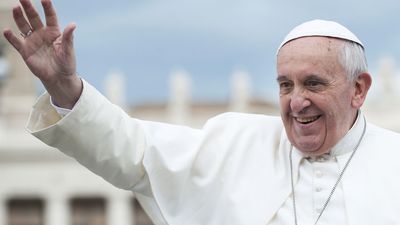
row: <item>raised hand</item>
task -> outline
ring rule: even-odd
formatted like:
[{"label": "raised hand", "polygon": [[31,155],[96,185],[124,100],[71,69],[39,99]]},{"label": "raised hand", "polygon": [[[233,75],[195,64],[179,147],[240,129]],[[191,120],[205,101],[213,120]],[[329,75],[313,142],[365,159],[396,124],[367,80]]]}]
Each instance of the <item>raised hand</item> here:
[{"label": "raised hand", "polygon": [[[32,73],[40,79],[56,104],[65,108],[72,108],[80,96],[82,89],[82,82],[76,74],[76,63],[73,45],[73,32],[76,26],[70,23],[61,34],[56,13],[50,0],[41,0],[44,11],[46,21],[46,25],[43,24],[37,11],[29,0],[20,0],[22,7],[18,6],[13,8],[13,16],[19,30],[20,30],[22,38],[18,37],[9,29],[4,29],[4,35],[9,42],[20,54]],[[23,9],[28,20],[24,18]]]}]

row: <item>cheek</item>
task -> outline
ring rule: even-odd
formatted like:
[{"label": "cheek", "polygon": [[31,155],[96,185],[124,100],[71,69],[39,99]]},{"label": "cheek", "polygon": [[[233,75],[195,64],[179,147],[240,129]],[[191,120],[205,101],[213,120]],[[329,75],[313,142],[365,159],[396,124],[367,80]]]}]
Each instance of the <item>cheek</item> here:
[{"label": "cheek", "polygon": [[351,126],[352,121],[351,116],[352,115],[351,100],[349,99],[342,98],[333,100],[331,106],[327,105],[326,112],[326,118],[327,136],[331,137],[327,139],[331,139],[335,140],[343,136],[348,131]]},{"label": "cheek", "polygon": [[326,106],[326,107],[329,112],[330,116],[335,121],[333,122],[339,123],[344,122],[343,120],[346,116],[347,115],[351,114],[352,109],[351,102],[351,98],[347,96],[345,92],[341,97],[338,98],[334,98],[330,101],[326,101],[332,103]]},{"label": "cheek", "polygon": [[290,101],[288,97],[287,96],[283,96],[281,95],[279,99],[279,105],[281,114],[284,115],[289,109],[289,103]]},{"label": "cheek", "polygon": [[322,110],[325,116],[324,121],[328,135],[330,134],[337,129],[343,121],[340,120],[340,117],[343,116],[343,112],[342,105],[337,102],[333,100],[334,101],[325,100],[324,105],[321,105],[320,109]]}]

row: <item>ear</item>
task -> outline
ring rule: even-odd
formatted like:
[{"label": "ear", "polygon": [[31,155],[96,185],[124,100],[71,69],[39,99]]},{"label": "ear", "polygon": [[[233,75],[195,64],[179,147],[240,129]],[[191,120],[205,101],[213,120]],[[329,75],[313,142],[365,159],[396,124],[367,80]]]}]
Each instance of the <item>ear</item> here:
[{"label": "ear", "polygon": [[372,81],[371,75],[368,73],[362,73],[358,75],[358,76],[355,80],[353,86],[354,84],[354,94],[352,100],[352,107],[358,109],[362,106],[365,100],[369,89],[371,85]]}]

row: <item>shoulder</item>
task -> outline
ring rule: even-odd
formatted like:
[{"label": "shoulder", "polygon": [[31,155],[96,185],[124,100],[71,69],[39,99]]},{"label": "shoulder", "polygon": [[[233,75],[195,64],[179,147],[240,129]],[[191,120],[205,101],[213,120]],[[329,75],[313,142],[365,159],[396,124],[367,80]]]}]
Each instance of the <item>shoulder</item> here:
[{"label": "shoulder", "polygon": [[208,120],[205,126],[205,127],[210,126],[220,125],[229,126],[247,126],[251,125],[262,126],[266,125],[273,126],[282,127],[282,122],[280,118],[281,117],[258,114],[240,113],[232,112],[228,112],[226,113],[220,114]]},{"label": "shoulder", "polygon": [[397,133],[393,131],[380,127],[370,123],[368,123],[367,128],[368,126],[367,133],[368,138],[379,141],[388,141],[384,143],[395,143],[400,144],[400,133]]},{"label": "shoulder", "polygon": [[[368,123],[366,132],[365,137],[365,142],[364,146],[370,149],[375,156],[378,151],[380,155],[385,155],[387,159],[387,155],[396,156],[400,156],[400,151],[397,150],[400,145],[400,134],[395,132],[375,125],[370,123]],[[396,158],[398,157],[393,157]]]},{"label": "shoulder", "polygon": [[241,134],[250,133],[269,134],[273,134],[280,135],[283,129],[283,125],[280,117],[258,114],[239,113],[233,112],[228,112],[216,116],[208,120],[203,129],[209,132],[211,131],[215,131],[231,133],[236,133],[240,132]]}]

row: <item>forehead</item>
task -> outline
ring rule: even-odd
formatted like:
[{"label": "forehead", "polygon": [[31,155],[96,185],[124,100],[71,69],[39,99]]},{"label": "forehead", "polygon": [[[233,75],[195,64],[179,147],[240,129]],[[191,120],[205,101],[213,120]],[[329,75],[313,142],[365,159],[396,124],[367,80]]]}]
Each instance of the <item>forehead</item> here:
[{"label": "forehead", "polygon": [[284,44],[278,53],[278,56],[287,53],[288,51],[303,50],[308,50],[309,53],[312,50],[321,52],[330,53],[337,53],[340,49],[344,42],[344,40],[336,38],[331,37],[319,36],[307,36],[305,37],[301,37],[290,41]]},{"label": "forehead", "polygon": [[321,74],[336,74],[344,70],[340,63],[339,58],[344,41],[336,38],[324,37],[303,37],[291,41],[285,44],[280,50],[277,57],[277,69],[278,75],[287,75],[300,73]]}]

